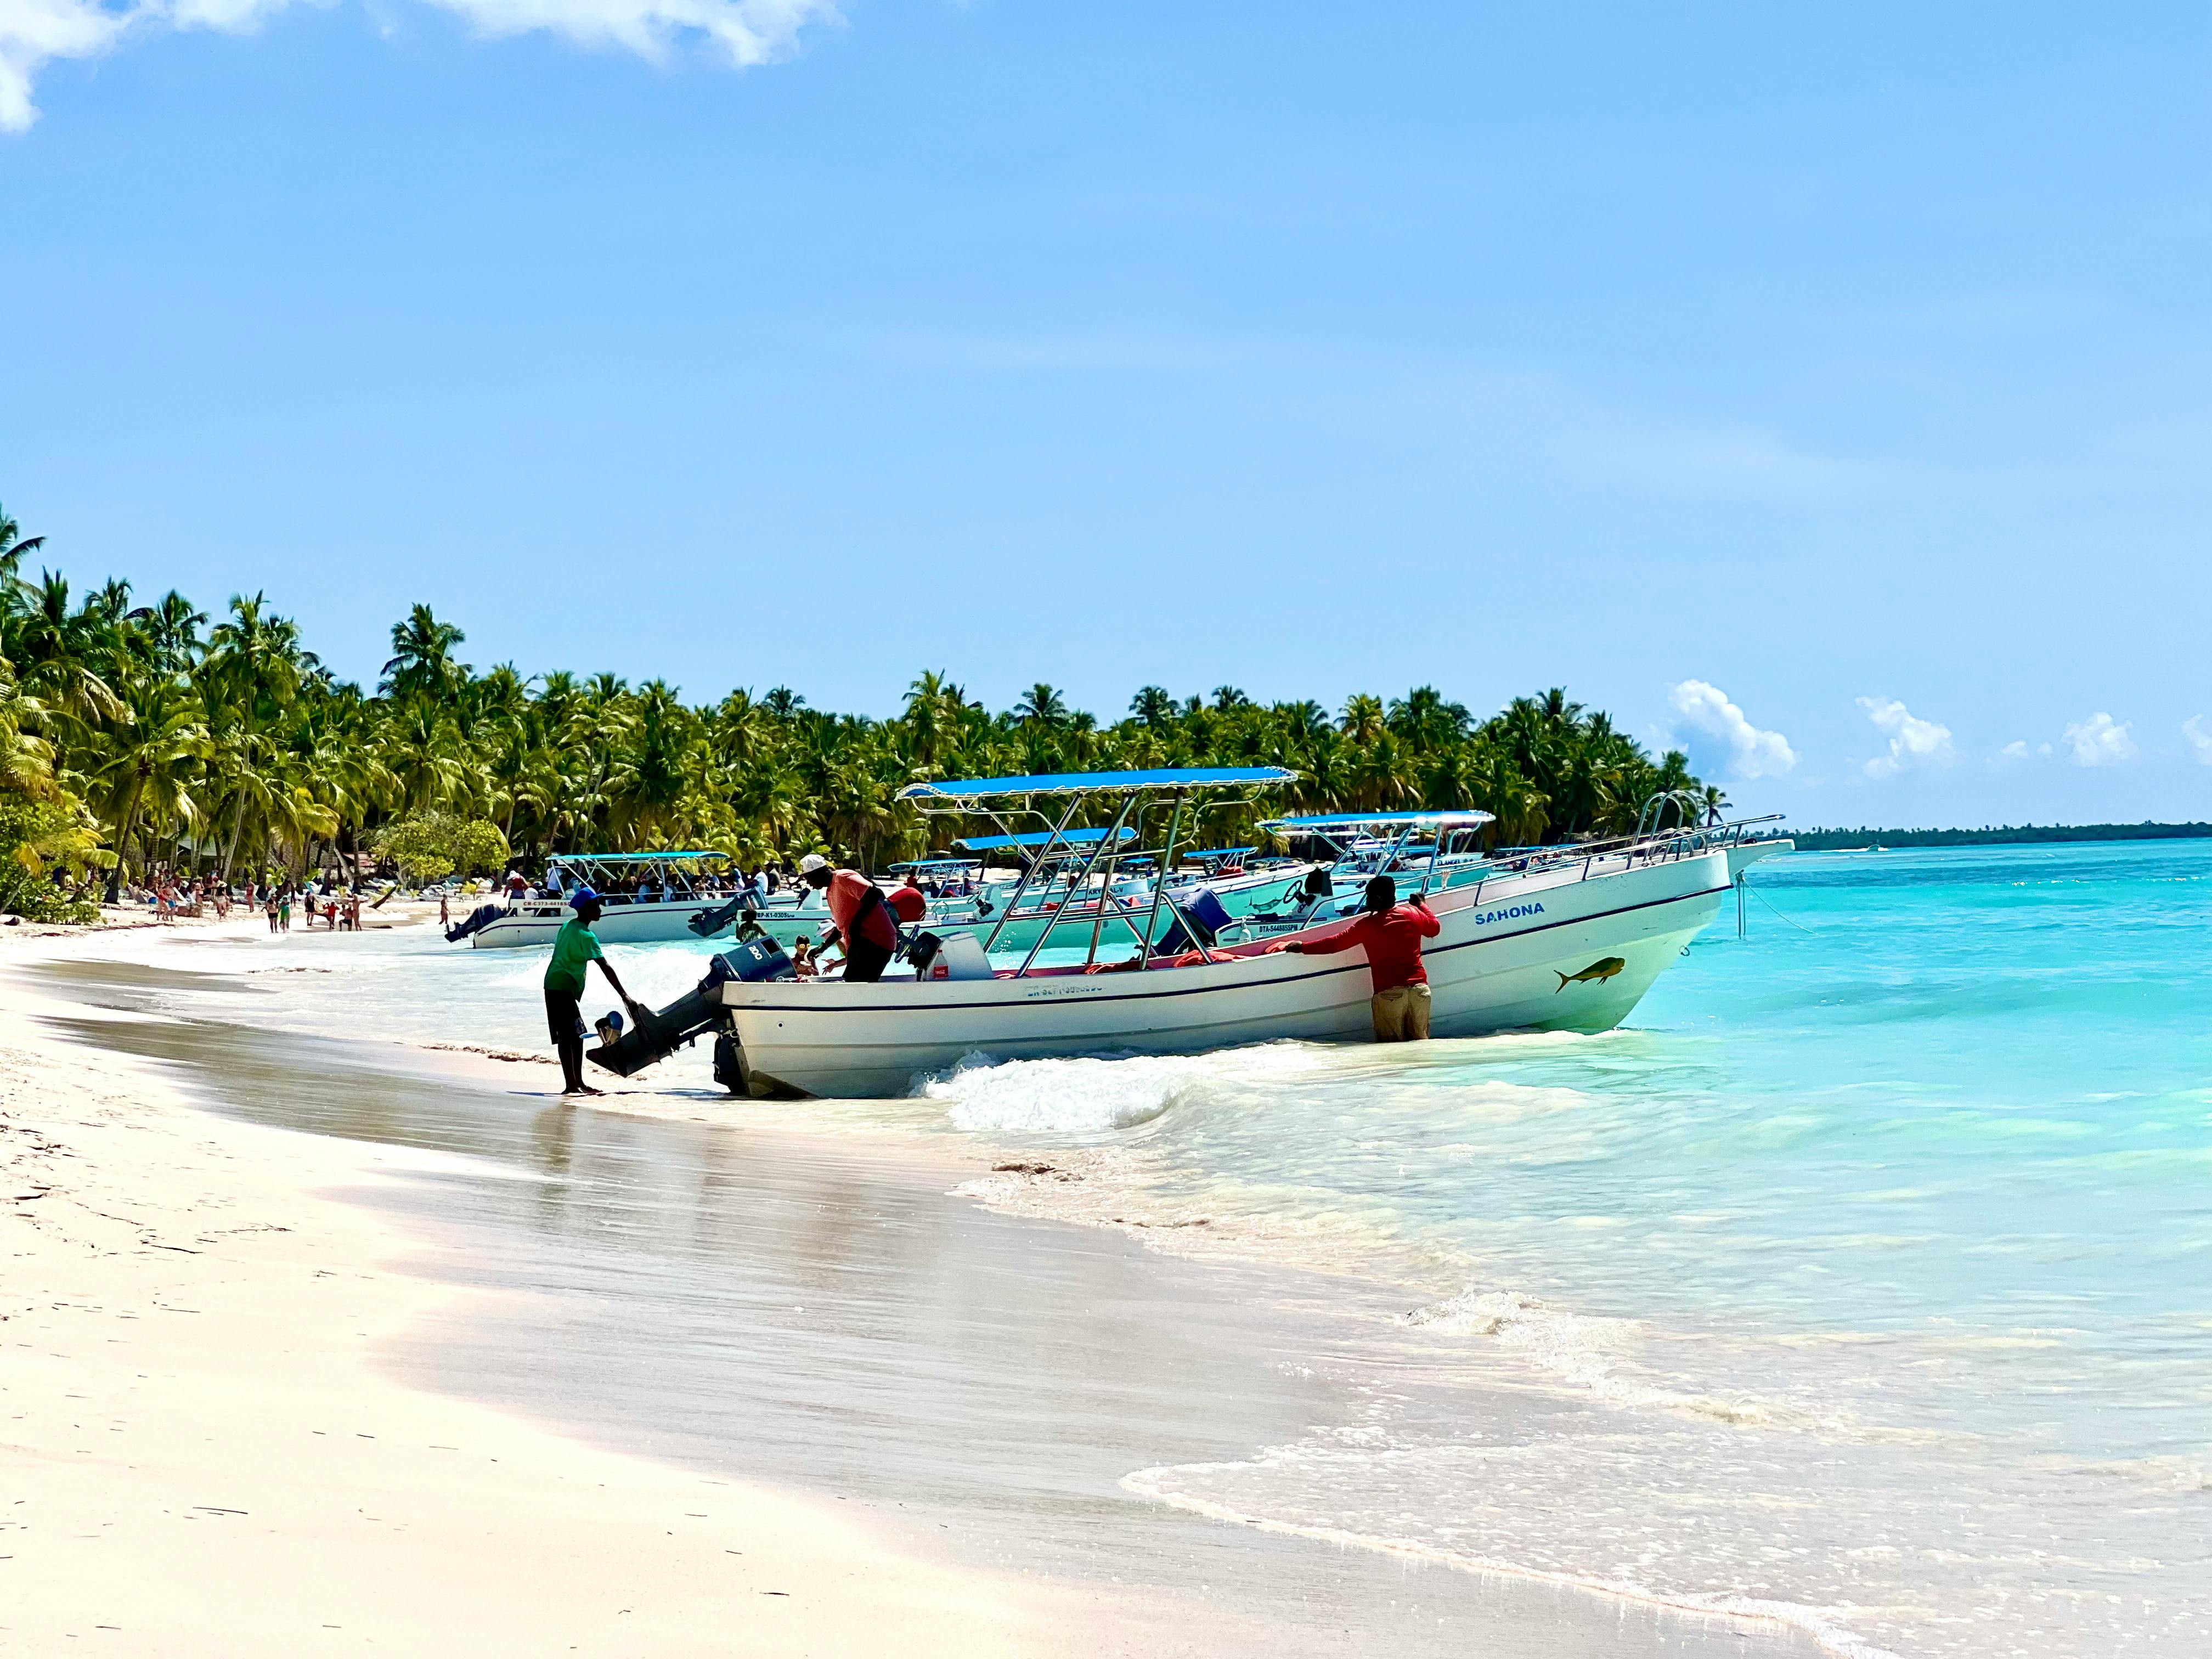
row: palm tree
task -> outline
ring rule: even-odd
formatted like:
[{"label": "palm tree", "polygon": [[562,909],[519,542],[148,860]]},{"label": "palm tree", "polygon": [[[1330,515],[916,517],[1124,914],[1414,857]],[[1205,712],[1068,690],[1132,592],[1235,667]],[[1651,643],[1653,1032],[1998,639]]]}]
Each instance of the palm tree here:
[{"label": "palm tree", "polygon": [[21,537],[18,521],[0,505],[0,587],[17,581],[21,562],[25,556],[43,546],[46,539],[44,536]]},{"label": "palm tree", "polygon": [[22,599],[6,641],[6,653],[28,694],[40,699],[54,714],[76,721],[88,731],[95,721],[125,718],[127,712],[111,682],[114,677],[113,640],[97,614],[84,609],[71,611],[68,580],[58,573],[46,572]]},{"label": "palm tree", "polygon": [[1015,713],[1024,726],[1052,728],[1063,724],[1067,718],[1068,709],[1061,694],[1050,684],[1042,682],[1033,684],[1016,704]]},{"label": "palm tree", "polygon": [[1388,729],[1383,707],[1380,700],[1370,695],[1356,694],[1346,700],[1340,722],[1340,728],[1346,738],[1360,748],[1370,748],[1382,738]]},{"label": "palm tree", "polygon": [[465,680],[470,670],[454,659],[452,653],[466,637],[458,626],[437,621],[428,605],[416,604],[404,622],[393,625],[391,634],[393,654],[384,665],[379,690],[395,698],[420,695],[441,697],[449,694]]},{"label": "palm tree", "polygon": [[1464,738],[1472,718],[1463,705],[1449,702],[1432,686],[1423,685],[1390,705],[1387,718],[1389,729],[1419,753],[1439,751]]},{"label": "palm tree", "polygon": [[[154,680],[131,686],[126,722],[105,740],[91,775],[96,786],[105,787],[112,804],[106,817],[114,826],[112,844],[119,858],[111,872],[107,896],[112,903],[118,896],[123,867],[143,810],[150,805],[189,824],[200,816],[188,789],[210,746],[198,706],[172,683]],[[150,855],[141,865],[151,866]]]},{"label": "palm tree", "polygon": [[1174,719],[1176,707],[1175,701],[1164,689],[1157,685],[1148,685],[1137,691],[1129,706],[1131,714],[1146,726],[1156,730],[1167,725]]}]

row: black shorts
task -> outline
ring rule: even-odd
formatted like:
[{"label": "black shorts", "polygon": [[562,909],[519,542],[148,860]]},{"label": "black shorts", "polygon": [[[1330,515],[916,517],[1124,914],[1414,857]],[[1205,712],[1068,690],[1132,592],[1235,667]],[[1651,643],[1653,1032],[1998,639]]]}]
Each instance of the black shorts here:
[{"label": "black shorts", "polygon": [[586,1033],[580,1012],[579,994],[548,987],[544,990],[549,1035],[556,1047],[566,1042],[581,1040]]},{"label": "black shorts", "polygon": [[845,943],[847,962],[843,977],[847,983],[877,983],[894,954],[892,949],[865,939],[848,939]]}]

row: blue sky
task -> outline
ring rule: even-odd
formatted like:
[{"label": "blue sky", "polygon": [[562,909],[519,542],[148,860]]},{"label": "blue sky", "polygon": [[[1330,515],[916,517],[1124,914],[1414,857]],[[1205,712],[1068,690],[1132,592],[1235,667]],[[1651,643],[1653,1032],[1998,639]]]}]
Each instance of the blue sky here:
[{"label": "blue sky", "polygon": [[890,712],[917,671],[939,667],[996,705],[1040,678],[1109,714],[1141,683],[1328,701],[1430,681],[1479,710],[1555,683],[1656,742],[1677,738],[1742,802],[1814,823],[2212,817],[2212,14],[2196,7],[1507,8],[769,0],[151,0],[130,13],[84,0],[0,0],[2,501],[76,578],[181,586],[207,606],[262,588],[342,672],[373,679],[392,620],[418,599],[466,629],[471,660],[665,677],[697,700],[787,682],[819,705]]}]

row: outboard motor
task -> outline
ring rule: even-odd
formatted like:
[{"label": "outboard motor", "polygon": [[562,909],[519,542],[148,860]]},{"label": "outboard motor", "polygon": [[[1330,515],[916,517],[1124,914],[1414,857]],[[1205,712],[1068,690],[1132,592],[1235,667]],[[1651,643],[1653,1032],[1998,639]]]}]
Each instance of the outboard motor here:
[{"label": "outboard motor", "polygon": [[750,894],[744,894],[713,908],[698,913],[689,919],[686,925],[694,934],[702,939],[711,938],[736,921],[739,915],[752,909]]},{"label": "outboard motor", "polygon": [[507,913],[505,906],[496,903],[488,903],[479,907],[460,922],[448,928],[444,935],[447,942],[456,942],[469,936]]},{"label": "outboard motor", "polygon": [[[614,1039],[588,1051],[586,1057],[597,1066],[624,1077],[630,1077],[717,1025],[721,1020],[720,986],[732,980],[757,981],[794,977],[790,960],[774,939],[764,936],[746,942],[712,958],[708,971],[690,992],[664,1008],[641,1017],[633,1030],[616,1030]],[[721,1073],[721,1039],[717,1040],[717,1077]]]},{"label": "outboard motor", "polygon": [[1174,896],[1178,916],[1154,947],[1155,954],[1176,955],[1194,948],[1212,947],[1218,933],[1233,921],[1218,898],[1209,888],[1201,886]]},{"label": "outboard motor", "polygon": [[941,951],[944,941],[938,934],[926,931],[918,931],[906,937],[896,955],[902,957],[913,966],[917,979],[929,978],[931,966]]}]

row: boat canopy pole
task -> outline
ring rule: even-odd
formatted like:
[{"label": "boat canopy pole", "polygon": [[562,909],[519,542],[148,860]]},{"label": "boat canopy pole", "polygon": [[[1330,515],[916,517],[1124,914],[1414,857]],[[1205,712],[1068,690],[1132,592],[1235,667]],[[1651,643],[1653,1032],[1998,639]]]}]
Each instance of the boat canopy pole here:
[{"label": "boat canopy pole", "polygon": [[[1133,794],[1103,845],[1113,848],[1103,877],[1085,965],[1087,969],[1096,963],[1106,918],[1107,906],[1112,898],[1113,884],[1120,860],[1118,830],[1132,807],[1136,807],[1144,797]],[[1164,871],[1155,877],[1155,888],[1165,875]],[[1138,807],[1138,821],[1141,824],[1143,816],[1141,807]],[[1141,842],[1141,832],[1137,838]]]},{"label": "boat canopy pole", "polygon": [[1160,863],[1159,875],[1154,880],[1153,901],[1139,944],[1139,962],[1149,961],[1158,914],[1173,868],[1173,860],[1185,799],[1185,791],[1178,789],[1174,792],[1170,826]]},{"label": "boat canopy pole", "polygon": [[[1000,934],[1012,919],[1035,871],[1046,859],[1085,800],[1085,796],[1079,793],[1072,797],[1068,807],[1057,825],[1052,827],[1051,838],[1024,869],[1014,893],[1006,902],[1005,908],[983,945],[987,955],[995,944]],[[990,815],[995,819],[998,815],[994,812]]]},{"label": "boat canopy pole", "polygon": [[[1061,910],[1069,901],[1079,899],[1088,880],[1102,860],[1113,856],[1121,837],[1120,833],[1129,813],[1142,796],[1133,793],[1126,797],[1121,810],[1083,869],[1069,882]],[[1051,914],[1016,977],[1025,977],[1056,927],[1066,919],[1060,909]],[[1102,889],[1099,897],[1100,921],[1103,925],[1103,909],[1111,882],[1107,889]],[[1076,802],[1079,805],[1084,797],[1078,795]]]}]

